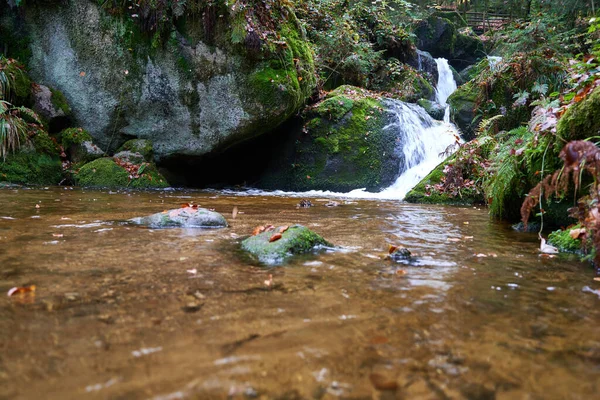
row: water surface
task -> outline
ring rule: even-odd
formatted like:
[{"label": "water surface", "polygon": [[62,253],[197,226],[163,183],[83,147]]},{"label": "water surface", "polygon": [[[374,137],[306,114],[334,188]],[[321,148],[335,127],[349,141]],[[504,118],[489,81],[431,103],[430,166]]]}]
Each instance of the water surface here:
[{"label": "water surface", "polygon": [[[316,207],[297,209],[298,197],[244,196],[220,192],[115,192],[52,188],[44,190],[0,189],[0,369],[0,398],[20,399],[35,398],[78,399],[84,398],[163,399],[194,398],[317,398],[588,399],[596,397],[600,387],[600,300],[591,267],[565,255],[551,260],[538,257],[536,235],[513,232],[509,226],[489,221],[486,210],[405,204],[397,201],[352,199],[330,209],[323,204],[331,199],[309,198]],[[305,224],[342,249],[298,258],[281,267],[267,268],[238,253],[239,241],[255,227],[267,223],[275,225]],[[231,226],[221,230],[153,230],[120,223],[126,219],[177,207],[189,201],[225,214]],[[383,259],[389,244],[402,244],[419,257],[412,266]],[[12,286],[37,285],[35,295],[8,297],[4,295]],[[232,219],[233,207],[240,212]]]}]

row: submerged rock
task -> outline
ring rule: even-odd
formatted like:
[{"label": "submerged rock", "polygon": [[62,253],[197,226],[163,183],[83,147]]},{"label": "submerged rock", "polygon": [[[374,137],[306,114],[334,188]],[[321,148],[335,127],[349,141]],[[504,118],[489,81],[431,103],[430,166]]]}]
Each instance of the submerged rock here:
[{"label": "submerged rock", "polygon": [[259,261],[269,264],[279,263],[288,257],[297,254],[307,253],[319,246],[333,246],[323,238],[302,225],[296,225],[289,227],[281,227],[252,236],[242,241],[241,248],[256,257]]},{"label": "submerged rock", "polygon": [[204,208],[187,207],[169,210],[154,214],[149,216],[134,218],[129,221],[135,224],[146,226],[152,228],[224,228],[228,226],[227,222],[221,214]]}]

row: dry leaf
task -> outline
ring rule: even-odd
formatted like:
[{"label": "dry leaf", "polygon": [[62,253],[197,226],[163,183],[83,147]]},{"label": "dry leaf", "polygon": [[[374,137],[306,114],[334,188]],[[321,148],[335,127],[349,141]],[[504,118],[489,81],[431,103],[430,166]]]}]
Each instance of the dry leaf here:
[{"label": "dry leaf", "polygon": [[35,284],[30,286],[24,287],[14,287],[10,289],[7,293],[7,296],[12,296],[20,294],[30,293],[35,292],[36,288]]},{"label": "dry leaf", "polygon": [[82,71],[79,73],[80,78],[81,77],[85,77],[86,76],[86,72]]},{"label": "dry leaf", "polygon": [[235,219],[237,217],[238,211],[238,207],[236,206],[235,205],[232,211],[232,219]]},{"label": "dry leaf", "polygon": [[398,248],[398,246],[393,245],[389,244],[388,247],[388,254],[391,254],[395,252]]},{"label": "dry leaf", "polygon": [[37,209],[39,209],[41,206],[38,204],[36,204],[35,207]]},{"label": "dry leaf", "polygon": [[279,233],[282,234],[288,230],[289,228],[289,226],[283,226],[279,228]]},{"label": "dry leaf", "polygon": [[65,235],[58,233],[53,233],[52,236],[54,237],[61,238]]},{"label": "dry leaf", "polygon": [[408,273],[404,270],[400,269],[396,271],[396,275],[401,276],[407,275],[405,274]]},{"label": "dry leaf", "polygon": [[254,228],[252,232],[252,236],[255,236],[265,231],[265,227],[263,226],[258,226]]},{"label": "dry leaf", "polygon": [[570,237],[573,239],[578,239],[582,237],[586,233],[586,229],[584,228],[580,228],[576,229],[571,229],[569,233]]},{"label": "dry leaf", "polygon": [[269,274],[268,276],[268,280],[266,280],[265,279],[264,284],[268,287],[272,286],[273,282],[273,278],[272,274]]},{"label": "dry leaf", "polygon": [[282,235],[279,233],[272,235],[269,240],[269,242],[274,242],[280,239],[281,239]]}]

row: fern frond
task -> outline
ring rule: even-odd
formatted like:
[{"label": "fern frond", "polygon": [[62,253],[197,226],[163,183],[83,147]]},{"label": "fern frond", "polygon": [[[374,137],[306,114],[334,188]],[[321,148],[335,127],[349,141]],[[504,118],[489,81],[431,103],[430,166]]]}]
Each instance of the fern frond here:
[{"label": "fern frond", "polygon": [[16,108],[18,112],[20,117],[29,122],[35,123],[39,125],[43,125],[38,115],[32,110],[26,107],[21,106]]},{"label": "fern frond", "polygon": [[492,133],[490,132],[492,128],[496,129],[497,127],[497,122],[505,116],[501,114],[497,115],[487,119],[483,119],[480,123],[478,129],[478,134],[481,135],[486,135]]}]

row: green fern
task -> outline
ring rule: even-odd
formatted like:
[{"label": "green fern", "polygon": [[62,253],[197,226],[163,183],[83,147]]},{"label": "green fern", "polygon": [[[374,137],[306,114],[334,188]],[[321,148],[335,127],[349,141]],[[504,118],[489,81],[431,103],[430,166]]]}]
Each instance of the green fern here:
[{"label": "green fern", "polygon": [[478,129],[478,134],[481,135],[487,135],[491,134],[492,129],[496,130],[498,125],[497,126],[498,121],[504,117],[501,113],[490,118],[484,119],[480,122]]},{"label": "green fern", "polygon": [[0,100],[0,156],[4,161],[9,152],[13,152],[13,153],[19,149],[23,143],[27,141],[28,133],[28,123],[19,116],[19,110],[6,101]]}]

